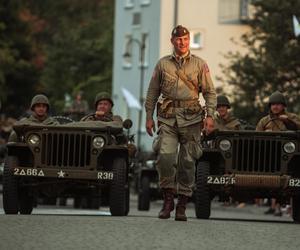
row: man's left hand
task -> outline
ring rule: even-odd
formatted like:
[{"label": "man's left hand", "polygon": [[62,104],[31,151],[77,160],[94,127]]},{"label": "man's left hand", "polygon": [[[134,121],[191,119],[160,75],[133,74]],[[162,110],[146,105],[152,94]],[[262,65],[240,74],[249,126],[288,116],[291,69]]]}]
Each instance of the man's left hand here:
[{"label": "man's left hand", "polygon": [[204,130],[205,130],[207,135],[211,133],[214,129],[214,121],[212,117],[208,116],[204,121]]}]

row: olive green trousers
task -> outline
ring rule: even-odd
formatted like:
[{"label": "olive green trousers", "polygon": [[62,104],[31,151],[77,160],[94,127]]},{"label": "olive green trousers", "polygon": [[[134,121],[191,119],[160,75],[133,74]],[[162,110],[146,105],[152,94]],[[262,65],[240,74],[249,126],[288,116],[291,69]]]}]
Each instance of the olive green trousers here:
[{"label": "olive green trousers", "polygon": [[172,127],[161,122],[158,132],[158,136],[153,143],[153,150],[158,154],[157,165],[157,169],[159,176],[159,180],[160,188],[170,188],[175,190],[179,194],[191,196],[195,180],[195,161],[200,158],[202,154],[202,150],[200,142],[201,132],[201,127],[200,123],[195,124],[180,128],[176,126]]}]

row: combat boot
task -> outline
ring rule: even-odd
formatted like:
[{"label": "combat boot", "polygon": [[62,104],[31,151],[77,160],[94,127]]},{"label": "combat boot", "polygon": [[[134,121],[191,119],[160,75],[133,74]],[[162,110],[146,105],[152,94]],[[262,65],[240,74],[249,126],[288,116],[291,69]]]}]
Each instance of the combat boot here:
[{"label": "combat boot", "polygon": [[176,211],[175,220],[178,221],[187,221],[187,217],[185,213],[186,207],[186,205],[188,201],[188,196],[182,195],[178,195],[178,201],[176,207]]},{"label": "combat boot", "polygon": [[170,214],[174,209],[174,193],[172,189],[163,189],[162,192],[163,192],[163,196],[164,200],[163,207],[159,213],[159,216],[157,216],[161,219],[166,219],[170,218]]}]

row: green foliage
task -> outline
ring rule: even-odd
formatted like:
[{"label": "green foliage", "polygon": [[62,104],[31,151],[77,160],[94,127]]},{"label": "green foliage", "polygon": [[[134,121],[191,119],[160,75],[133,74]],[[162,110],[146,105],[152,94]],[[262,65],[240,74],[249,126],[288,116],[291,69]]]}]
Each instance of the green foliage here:
[{"label": "green foliage", "polygon": [[17,0],[7,1],[0,1],[0,90],[1,88],[0,97],[2,104],[2,108],[1,112],[4,112],[11,116],[19,116],[22,111],[19,107],[30,101],[30,96],[38,84],[38,80],[39,72],[32,62],[35,56],[31,47],[31,40],[32,38],[28,24],[20,20],[20,13],[22,9],[22,4]]},{"label": "green foliage", "polygon": [[84,90],[84,96],[92,103],[95,93],[103,90],[110,91],[111,87],[112,65],[113,21],[113,5],[114,1],[104,0],[101,1],[97,0],[84,1],[74,0],[53,1],[47,0],[39,1],[33,0],[30,6],[35,6],[31,10],[38,16],[46,21],[46,29],[36,37],[45,44],[44,49],[46,56],[46,61],[41,80],[50,97],[52,104],[58,112],[63,109],[64,99],[64,94],[67,93],[75,95],[77,91]]},{"label": "green foliage", "polygon": [[223,67],[223,71],[225,75],[225,79],[233,88],[232,94],[233,107],[237,116],[252,122],[256,123],[258,119],[262,117],[263,113],[267,111],[267,103],[269,95],[277,90],[284,93],[287,98],[288,104],[288,109],[294,112],[300,112],[299,96],[300,92],[300,37],[295,37],[293,30],[292,18],[293,14],[300,18],[300,0],[260,0],[252,2],[256,10],[253,19],[248,22],[251,27],[251,31],[241,37],[242,45],[248,49],[248,54],[234,53],[232,52],[225,56],[230,62],[228,67]]},{"label": "green foliage", "polygon": [[55,113],[59,113],[63,110],[65,93],[75,95],[77,91],[82,90],[85,96],[92,105],[96,93],[104,90],[110,92],[111,88],[112,70],[113,21],[114,1],[108,0],[91,0],[87,1],[75,0],[62,0],[58,1],[46,0],[28,0],[24,1],[14,0],[1,0],[0,5],[0,95],[2,105],[2,112],[17,116],[28,108],[32,96],[39,92],[48,95]]}]

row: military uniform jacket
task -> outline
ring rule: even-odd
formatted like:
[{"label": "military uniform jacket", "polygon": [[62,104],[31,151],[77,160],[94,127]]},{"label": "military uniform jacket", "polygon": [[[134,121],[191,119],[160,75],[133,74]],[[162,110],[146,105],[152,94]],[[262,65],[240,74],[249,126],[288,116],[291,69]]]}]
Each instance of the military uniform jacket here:
[{"label": "military uniform jacket", "polygon": [[[37,119],[34,115],[30,115],[30,117],[21,119],[21,120],[16,123],[16,124],[20,125],[23,124],[36,125],[34,124],[52,125],[58,125],[59,123],[57,120],[51,117],[47,116],[43,119],[41,120]],[[18,140],[16,132],[13,130],[10,135],[8,141],[11,142],[17,142]]]},{"label": "military uniform jacket", "polygon": [[229,112],[227,119],[223,119],[218,115],[220,114],[216,114],[215,119],[215,125],[216,129],[223,130],[240,130],[241,124],[238,119],[233,116]]},{"label": "military uniform jacket", "polygon": [[[176,122],[178,127],[183,127],[200,122],[203,118],[203,113],[199,101],[199,92],[202,88],[202,93],[206,103],[207,115],[213,117],[216,104],[216,95],[207,64],[200,58],[194,55],[189,54],[185,57],[184,57],[182,62],[176,59],[175,55],[171,55],[161,58],[157,64],[150,82],[147,94],[145,105],[147,120],[152,119],[156,104],[157,104],[157,116],[158,120],[173,127]],[[177,74],[178,70],[183,71],[184,76],[189,82],[193,82],[198,88],[195,90],[191,90],[182,78]]]},{"label": "military uniform jacket", "polygon": [[258,123],[256,127],[257,132],[258,131],[278,131],[295,130],[299,130],[300,128],[300,121],[299,117],[295,114],[286,112],[281,113],[288,116],[288,120],[290,120],[286,124],[282,121],[276,116],[272,114],[270,114],[262,118]]},{"label": "military uniform jacket", "polygon": [[98,117],[94,114],[91,114],[86,116],[81,119],[81,121],[101,121],[108,122],[113,121],[122,122],[122,118],[121,117],[117,115],[113,115],[112,111],[111,113],[110,111],[109,113],[104,115],[100,117]]}]

